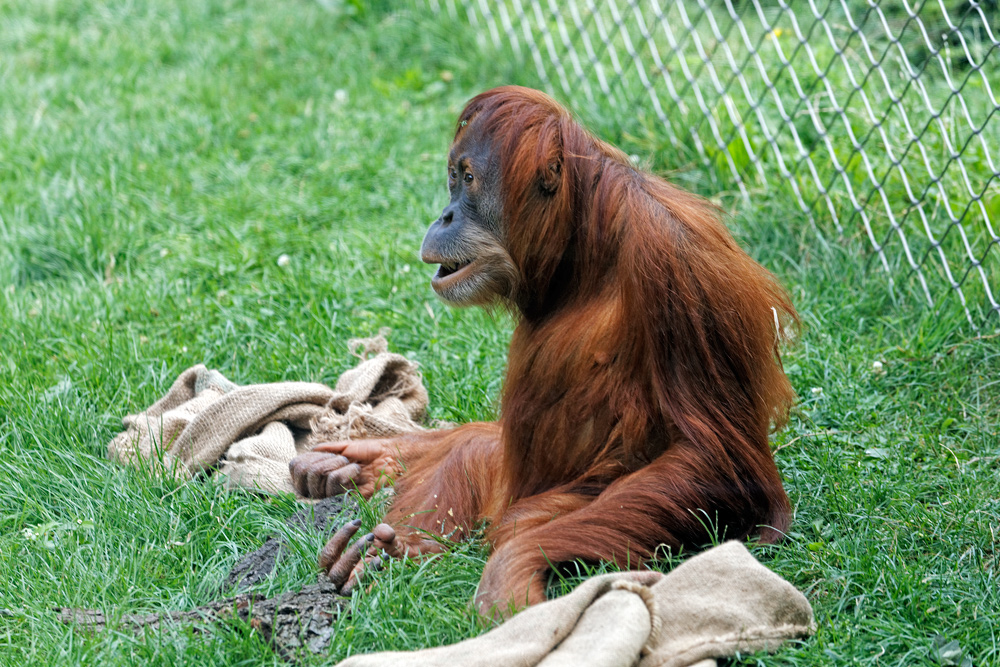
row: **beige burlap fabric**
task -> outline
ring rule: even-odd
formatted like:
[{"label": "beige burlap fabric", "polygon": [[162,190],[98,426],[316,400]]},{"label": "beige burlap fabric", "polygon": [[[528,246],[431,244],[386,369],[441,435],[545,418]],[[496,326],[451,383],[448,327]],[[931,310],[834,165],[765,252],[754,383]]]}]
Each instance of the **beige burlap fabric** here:
[{"label": "beige burlap fabric", "polygon": [[740,542],[728,542],[692,558],[665,575],[653,572],[633,572],[604,575],[586,581],[568,595],[530,608],[485,635],[452,645],[406,653],[394,652],[356,656],[339,663],[338,667],[579,667],[713,667],[716,659],[731,656],[738,652],[774,651],[786,640],[810,636],[815,630],[812,609],[805,597],[786,581],[759,563]]},{"label": "beige burlap fabric", "polygon": [[140,414],[125,417],[124,430],[109,443],[109,457],[126,465],[147,465],[157,473],[184,478],[218,467],[227,484],[273,492],[294,492],[287,466],[291,459],[322,441],[390,436],[423,429],[419,424],[427,405],[427,395],[415,364],[398,354],[389,353],[384,336],[352,341],[348,344],[359,358],[358,365],[341,376],[334,389],[315,383],[293,382],[238,386],[217,372],[199,364],[183,372],[163,397]]},{"label": "beige burlap fabric", "polygon": [[311,424],[310,447],[321,442],[392,436],[421,429],[416,422],[424,417],[428,401],[428,397],[415,363],[400,355],[389,353],[384,335],[368,339],[353,339],[348,344],[352,352],[362,360],[356,367],[343,373],[337,382],[324,412],[317,415]]}]

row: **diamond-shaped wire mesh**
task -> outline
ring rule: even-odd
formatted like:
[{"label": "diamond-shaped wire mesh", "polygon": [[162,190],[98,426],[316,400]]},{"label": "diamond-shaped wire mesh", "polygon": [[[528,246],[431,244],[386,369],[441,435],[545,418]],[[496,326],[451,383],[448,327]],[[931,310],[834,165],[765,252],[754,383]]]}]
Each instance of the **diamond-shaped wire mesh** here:
[{"label": "diamond-shaped wire mesh", "polygon": [[579,106],[599,102],[630,114],[649,114],[673,150],[699,161],[717,186],[735,188],[746,198],[763,189],[781,188],[822,231],[866,235],[889,277],[915,279],[929,305],[954,294],[973,326],[1000,322],[1000,248],[1000,12],[996,0],[776,0],[466,0],[427,0],[432,9],[468,19],[497,48],[508,48],[533,66],[544,87]]}]

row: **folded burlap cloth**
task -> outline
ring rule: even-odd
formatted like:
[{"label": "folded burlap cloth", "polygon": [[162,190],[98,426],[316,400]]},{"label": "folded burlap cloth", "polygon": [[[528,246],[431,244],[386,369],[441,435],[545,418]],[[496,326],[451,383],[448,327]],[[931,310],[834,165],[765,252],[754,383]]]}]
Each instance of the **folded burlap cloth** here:
[{"label": "folded burlap cloth", "polygon": [[357,366],[341,375],[333,389],[318,383],[292,382],[239,386],[201,364],[184,371],[163,397],[142,413],[123,418],[124,430],[109,443],[109,457],[127,465],[147,466],[159,474],[173,475],[183,479],[218,466],[229,487],[245,487],[271,492],[294,492],[287,463],[295,456],[324,441],[390,436],[423,429],[418,423],[427,407],[427,395],[415,363],[400,355],[388,352],[384,336],[348,341],[349,348],[360,360]]},{"label": "folded burlap cloth", "polygon": [[589,579],[567,595],[527,609],[487,634],[452,645],[410,652],[390,652],[356,656],[339,663],[337,667],[687,667],[714,667],[716,659],[760,650],[775,651],[785,640],[813,635],[815,628],[811,605],[797,589],[758,562],[741,543],[728,542],[689,559],[666,575],[650,571],[609,574]]}]

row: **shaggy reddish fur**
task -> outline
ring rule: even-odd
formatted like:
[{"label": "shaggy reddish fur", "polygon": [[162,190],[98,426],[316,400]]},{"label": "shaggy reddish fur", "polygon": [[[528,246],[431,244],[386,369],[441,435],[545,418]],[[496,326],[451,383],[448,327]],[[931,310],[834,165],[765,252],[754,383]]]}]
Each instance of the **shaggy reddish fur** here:
[{"label": "shaggy reddish fur", "polygon": [[[592,137],[549,97],[529,89],[506,86],[471,99],[459,120],[452,155],[476,156],[480,176],[467,181],[487,190],[451,190],[465,220],[448,232],[440,231],[450,218],[434,223],[429,262],[462,260],[467,249],[442,242],[460,228],[485,261],[466,285],[488,285],[455,293],[474,301],[495,299],[507,305],[518,319],[510,347],[499,421],[386,440],[330,443],[292,462],[293,477],[300,492],[334,492],[351,484],[370,496],[383,473],[398,475],[395,500],[383,524],[349,549],[344,548],[358,523],[346,525],[325,548],[320,565],[343,583],[367,550],[367,559],[440,551],[440,536],[461,539],[485,520],[492,550],[476,598],[484,613],[544,600],[546,572],[554,564],[575,559],[611,561],[636,568],[660,546],[698,548],[714,539],[756,536],[766,543],[781,538],[791,511],[767,441],[770,427],[782,424],[794,395],[777,355],[782,322],[796,322],[788,296],[771,275],[737,246],[713,205],[654,176],[636,170],[618,150]],[[503,201],[489,200],[499,187]],[[494,218],[481,214],[482,201]]]},{"label": "shaggy reddish fur", "polygon": [[508,251],[518,278],[506,300],[517,315],[498,424],[471,424],[446,432],[412,437],[394,444],[408,469],[396,483],[397,496],[386,519],[412,551],[431,549],[431,541],[405,527],[458,537],[486,519],[492,551],[477,598],[486,606],[513,598],[517,605],[544,600],[544,574],[551,564],[574,559],[607,560],[635,568],[660,546],[698,548],[714,537],[741,538],[756,534],[764,543],[778,540],[789,523],[790,507],[767,442],[770,426],[782,424],[794,395],[778,357],[779,323],[796,321],[788,296],[771,275],[737,246],[712,204],[632,166],[621,152],[591,136],[548,96],[525,88],[505,87],[476,96],[460,116],[455,142],[474,124],[500,153]]}]

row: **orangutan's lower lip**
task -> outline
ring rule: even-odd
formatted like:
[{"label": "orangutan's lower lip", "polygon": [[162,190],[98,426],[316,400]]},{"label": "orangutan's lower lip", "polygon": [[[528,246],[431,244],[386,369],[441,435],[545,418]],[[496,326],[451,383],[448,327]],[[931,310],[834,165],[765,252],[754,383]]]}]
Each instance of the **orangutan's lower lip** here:
[{"label": "orangutan's lower lip", "polygon": [[469,260],[461,262],[442,263],[431,281],[432,287],[437,291],[451,286],[462,281],[473,273],[473,267],[476,260]]}]

